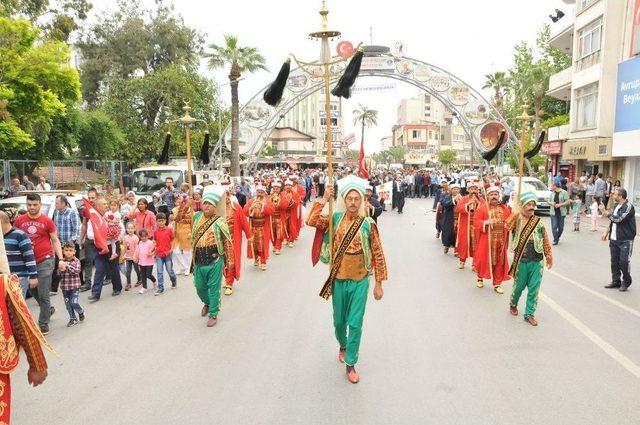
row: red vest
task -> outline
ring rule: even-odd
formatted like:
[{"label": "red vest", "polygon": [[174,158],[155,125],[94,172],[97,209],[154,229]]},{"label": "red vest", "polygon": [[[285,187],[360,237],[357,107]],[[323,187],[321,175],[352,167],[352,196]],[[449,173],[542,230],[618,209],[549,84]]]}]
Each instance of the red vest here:
[{"label": "red vest", "polygon": [[[7,302],[6,297],[8,296],[7,291],[17,287],[20,290],[19,278],[15,275],[0,275],[0,373],[5,374],[9,374],[17,367],[19,359],[19,351],[15,341],[11,324],[8,315]],[[13,282],[9,282],[10,278]]]}]

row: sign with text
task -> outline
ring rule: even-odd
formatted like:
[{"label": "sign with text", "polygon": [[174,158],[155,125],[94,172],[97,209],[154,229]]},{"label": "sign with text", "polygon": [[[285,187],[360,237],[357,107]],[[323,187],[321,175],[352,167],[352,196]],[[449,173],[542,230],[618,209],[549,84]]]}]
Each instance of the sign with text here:
[{"label": "sign with text", "polygon": [[621,62],[618,66],[616,103],[615,116],[615,126],[613,142],[613,156],[631,156],[640,155],[640,116],[640,56]]}]

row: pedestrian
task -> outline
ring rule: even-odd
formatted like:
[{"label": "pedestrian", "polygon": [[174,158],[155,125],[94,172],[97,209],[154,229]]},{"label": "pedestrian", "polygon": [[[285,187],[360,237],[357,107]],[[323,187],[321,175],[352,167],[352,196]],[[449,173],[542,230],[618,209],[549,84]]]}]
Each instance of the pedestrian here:
[{"label": "pedestrian", "polygon": [[50,191],[51,189],[51,187],[47,180],[45,176],[40,176],[38,185],[36,186],[36,190],[41,191]]},{"label": "pedestrian", "polygon": [[513,262],[509,271],[509,275],[514,277],[514,283],[510,300],[510,314],[518,316],[518,303],[524,289],[528,288],[524,318],[526,322],[533,326],[538,324],[534,316],[538,303],[538,296],[543,273],[543,261],[544,259],[549,270],[553,264],[552,253],[546,230],[541,219],[534,214],[536,206],[537,196],[531,192],[524,192],[520,197],[520,205],[516,204],[513,218],[507,221],[507,230],[513,230],[513,237],[514,253]]},{"label": "pedestrian", "polygon": [[608,232],[603,235],[602,240],[609,239],[609,243],[611,259],[612,282],[604,288],[617,288],[622,292],[627,291],[632,282],[630,271],[630,262],[633,246],[633,241],[636,235],[636,228],[635,211],[634,207],[627,199],[627,190],[620,188],[613,192],[614,199],[617,203],[613,211],[607,211],[602,203],[600,206],[600,210],[610,221]]},{"label": "pedestrian", "polygon": [[456,244],[455,221],[455,206],[457,201],[461,199],[459,192],[460,188],[458,184],[454,183],[445,192],[441,193],[440,204],[442,211],[440,219],[440,227],[442,234],[442,243],[444,247],[444,253],[447,254],[452,246],[454,249]]},{"label": "pedestrian", "polygon": [[[100,250],[95,257],[95,274],[91,288],[92,294],[88,298],[90,302],[96,302],[100,300],[103,284],[106,277],[110,277],[112,288],[112,296],[119,296],[122,290],[122,286],[119,267],[119,260],[117,255],[114,257],[109,247],[101,247],[105,248],[104,253]],[[105,198],[100,198],[96,201],[95,210],[99,216],[103,219],[107,211],[107,202]],[[103,229],[95,229],[93,221],[88,225],[93,229],[94,235]],[[105,234],[100,235],[106,240],[108,236]]]},{"label": "pedestrian", "polygon": [[139,234],[140,229],[145,229],[148,235],[152,235],[156,228],[156,218],[155,214],[148,209],[149,205],[148,201],[144,198],[140,198],[137,202],[137,208],[130,213],[129,218],[135,220],[136,230]]},{"label": "pedestrian", "polygon": [[23,176],[22,185],[24,186],[26,190],[31,190],[29,191],[35,190],[35,185],[32,183],[27,175],[25,175]]},{"label": "pedestrian", "polygon": [[173,211],[175,234],[175,247],[173,253],[173,258],[176,265],[175,273],[189,276],[192,263],[192,257],[190,235],[191,231],[192,217],[194,213],[191,207],[191,202],[187,194],[181,194],[176,201],[176,206]]},{"label": "pedestrian", "polygon": [[201,210],[202,208],[202,193],[201,189],[196,188],[193,192],[192,196],[191,209],[192,209],[194,213]]},{"label": "pedestrian", "polygon": [[109,210],[105,214],[105,218],[107,222],[107,237],[110,247],[111,255],[110,260],[113,260],[119,256],[119,243],[122,233],[122,221],[120,211],[120,206],[119,201],[113,199],[107,203],[109,203]]},{"label": "pedestrian", "polygon": [[147,230],[143,228],[138,231],[139,240],[136,252],[134,258],[134,260],[138,265],[140,272],[140,280],[142,287],[139,291],[140,294],[145,294],[147,291],[147,278],[152,282],[154,287],[156,286],[156,280],[153,274],[153,266],[155,262],[154,257],[155,245],[153,241],[149,239]]},{"label": "pedestrian", "polygon": [[[60,287],[62,291],[66,308],[70,317],[67,327],[75,325],[79,322],[83,322],[85,318],[84,310],[79,303],[79,289],[81,285],[80,279],[81,269],[80,261],[76,257],[76,251],[75,244],[68,242],[63,245],[63,259],[59,262],[59,266],[57,272],[60,276]],[[78,316],[76,319],[76,312]]]},{"label": "pedestrian", "polygon": [[229,228],[225,217],[228,210],[226,199],[227,193],[222,186],[207,186],[203,194],[203,202],[202,211],[197,212],[194,217],[191,236],[194,261],[194,282],[197,294],[203,305],[201,312],[202,317],[208,316],[206,327],[215,327],[220,307],[220,295],[224,269],[231,271],[235,269],[234,260],[234,249]]},{"label": "pedestrian", "polygon": [[510,199],[512,191],[513,191],[514,187],[514,183],[508,176],[504,178],[504,179],[501,186],[503,191],[502,202],[503,204],[507,205]]},{"label": "pedestrian", "polygon": [[464,269],[467,258],[473,258],[476,249],[478,233],[475,226],[474,217],[475,213],[480,206],[486,202],[480,197],[479,192],[480,182],[471,181],[467,183],[468,194],[463,197],[456,202],[455,210],[458,214],[458,224],[457,237],[455,251],[459,259],[458,269]]},{"label": "pedestrian", "polygon": [[589,214],[591,225],[591,231],[594,232],[598,230],[597,225],[597,220],[599,213],[599,206],[597,202],[594,197],[592,204],[589,206],[590,214]]},{"label": "pedestrian", "polygon": [[[93,226],[89,222],[87,218],[83,217],[80,233],[80,242],[84,249],[83,277],[84,275],[83,283],[80,289],[81,292],[87,291],[92,287],[95,259],[98,253],[95,243],[94,238]],[[92,187],[87,192],[87,198],[89,203],[94,207],[98,198],[98,190]]]},{"label": "pedestrian", "polygon": [[131,211],[136,210],[137,206],[135,194],[133,191],[128,191],[121,205],[120,210],[120,214],[123,219],[125,226],[131,219],[129,218]]},{"label": "pedestrian", "polygon": [[[80,251],[77,244],[80,228],[80,220],[77,211],[73,210],[66,196],[62,195],[57,195],[55,201],[55,210],[53,214],[53,220],[61,245],[70,243],[76,246],[76,252]],[[54,273],[52,281],[51,295],[56,295],[58,291],[59,277],[59,273]],[[56,258],[54,270],[57,270],[57,266],[60,259]]]},{"label": "pedestrian", "polygon": [[577,191],[573,193],[571,203],[571,210],[573,218],[574,231],[579,232],[580,230],[580,226],[581,208],[582,204],[579,193]]},{"label": "pedestrian", "polygon": [[[393,183],[393,199],[395,199],[395,207],[391,207],[393,208],[397,207],[397,213],[402,215],[405,202],[405,188],[406,184],[403,180],[401,174],[397,174],[396,179]],[[434,212],[435,210],[435,203],[434,205]]]},{"label": "pedestrian", "polygon": [[18,196],[20,192],[22,192],[26,190],[25,186],[21,185],[20,182],[19,178],[14,178],[13,177],[11,186],[9,186],[8,191],[8,195],[9,197],[13,197]]},{"label": "pedestrian", "polygon": [[571,204],[568,193],[553,181],[552,186],[548,201],[550,205],[550,215],[553,237],[553,245],[557,245],[563,232],[565,219],[568,209],[567,207]]},{"label": "pedestrian", "polygon": [[[346,374],[348,381],[354,384],[359,383],[359,376],[355,368],[359,356],[362,328],[369,287],[369,276],[372,269],[375,276],[374,296],[375,300],[381,300],[384,294],[382,282],[387,280],[387,267],[377,226],[374,221],[365,215],[365,189],[368,184],[366,180],[351,175],[339,180],[339,197],[338,206],[332,217],[322,215],[322,211],[333,194],[328,187],[322,200],[315,202],[307,220],[307,225],[317,228],[317,234],[323,237],[316,237],[312,251],[314,265],[320,260],[331,267],[329,276],[319,295],[325,299],[332,297],[334,331],[339,347],[338,359],[346,365]],[[328,254],[332,251],[329,246],[329,220],[332,220],[333,241],[336,251],[332,260]]]},{"label": "pedestrian", "polygon": [[586,181],[585,186],[585,212],[589,214],[589,208],[593,200],[593,199],[595,192],[595,184],[593,183],[593,179],[589,177]]},{"label": "pedestrian", "polygon": [[50,293],[55,261],[55,255],[62,259],[62,250],[53,221],[47,216],[41,213],[41,196],[36,193],[29,193],[26,198],[27,208],[27,214],[18,216],[14,222],[14,226],[24,232],[30,237],[33,247],[38,276],[38,284],[36,288],[30,287],[30,292],[40,307],[38,323],[42,334],[45,335],[49,333],[49,326],[50,316],[55,312],[55,308],[50,304]]},{"label": "pedestrian", "polygon": [[378,218],[383,212],[382,206],[378,200],[377,195],[373,193],[373,187],[370,185],[366,187],[365,196],[366,208],[367,216],[372,218],[376,224]]},{"label": "pedestrian", "polygon": [[257,196],[249,200],[245,205],[243,209],[245,215],[247,216],[253,232],[253,238],[249,243],[249,247],[247,251],[247,258],[254,258],[254,267],[259,267],[262,271],[266,271],[271,241],[271,228],[272,230],[271,217],[275,208],[266,195],[266,189],[261,183],[256,186]]},{"label": "pedestrian", "polygon": [[0,226],[2,231],[8,259],[8,263],[11,273],[18,276],[22,291],[23,297],[25,297],[30,287],[36,287],[38,283],[37,278],[37,268],[31,241],[28,235],[22,231],[12,226],[8,215],[4,212],[0,210]]},{"label": "pedestrian", "polygon": [[125,287],[125,291],[129,291],[132,288],[131,281],[132,268],[136,274],[136,287],[140,286],[141,282],[141,276],[138,264],[135,261],[135,253],[138,247],[139,239],[135,232],[135,227],[134,223],[128,223],[126,227],[126,233],[123,238],[123,242],[125,251],[125,275],[127,282]]},{"label": "pedestrian", "polygon": [[[164,212],[166,214],[174,209],[175,204],[175,200],[180,193],[180,191],[174,187],[174,179],[171,177],[167,177],[165,180],[165,187],[158,192],[159,198],[166,207],[168,212]],[[159,210],[156,211],[160,212]]]},{"label": "pedestrian", "polygon": [[603,174],[599,173],[595,183],[594,197],[599,205],[602,201],[603,203],[606,188],[607,184],[606,183],[603,179]]},{"label": "pedestrian", "polygon": [[155,258],[158,286],[154,295],[158,296],[164,293],[164,270],[166,269],[170,279],[172,289],[177,288],[177,278],[173,268],[173,263],[172,250],[174,239],[174,234],[171,228],[167,226],[167,216],[163,213],[159,213],[156,217],[157,221],[157,228],[154,233],[155,249]]},{"label": "pedestrian", "polygon": [[479,206],[474,215],[474,222],[478,235],[478,239],[473,262],[477,275],[476,286],[481,289],[484,285],[483,279],[491,279],[494,291],[498,294],[503,294],[502,282],[509,280],[508,248],[509,234],[506,224],[512,213],[506,205],[500,203],[501,197],[500,188],[496,186],[490,186],[487,190],[487,202]]}]

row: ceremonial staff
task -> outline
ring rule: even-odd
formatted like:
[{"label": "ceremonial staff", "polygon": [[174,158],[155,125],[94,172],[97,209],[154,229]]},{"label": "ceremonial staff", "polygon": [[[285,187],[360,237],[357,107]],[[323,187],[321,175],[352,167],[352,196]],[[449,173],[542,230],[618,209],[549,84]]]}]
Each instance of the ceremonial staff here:
[{"label": "ceremonial staff", "polygon": [[523,111],[521,115],[515,118],[522,122],[521,138],[520,142],[519,157],[519,175],[518,188],[515,199],[519,207],[520,205],[520,196],[522,188],[524,167],[525,151],[527,139],[527,129],[529,122],[533,121],[533,116],[528,115],[527,111],[529,106],[526,102],[522,105]]},{"label": "ceremonial staff", "polygon": [[[296,62],[300,69],[312,78],[322,77],[324,81],[325,101],[325,120],[326,124],[325,137],[325,144],[327,160],[327,185],[334,188],[333,169],[333,150],[331,132],[331,119],[330,94],[340,97],[349,98],[352,87],[358,75],[360,68],[364,51],[359,45],[334,89],[330,91],[331,78],[337,76],[341,66],[350,56],[346,55],[335,59],[331,57],[329,41],[341,36],[341,32],[329,29],[327,19],[329,12],[326,6],[326,1],[323,0],[320,12],[322,24],[320,30],[309,33],[309,38],[320,40],[321,49],[319,61],[311,62],[304,62],[299,60],[292,54],[283,64],[277,77],[264,94],[264,101],[271,106],[277,105],[282,98],[289,74],[291,58]],[[333,198],[329,198],[329,244],[331,251],[331,261],[333,261]]]},{"label": "ceremonial staff", "polygon": [[[192,174],[190,128],[196,124],[203,124],[206,128],[204,137],[204,141],[199,159],[205,164],[209,163],[209,137],[208,125],[206,121],[192,117],[190,114],[191,108],[187,99],[185,99],[183,108],[184,112],[183,116],[176,119],[170,120],[167,121],[167,125],[180,124],[185,127],[186,155],[187,167],[187,182],[191,191],[192,185]],[[158,164],[166,164],[169,160],[169,145],[171,137],[171,133],[167,131],[163,151],[158,160]]]}]

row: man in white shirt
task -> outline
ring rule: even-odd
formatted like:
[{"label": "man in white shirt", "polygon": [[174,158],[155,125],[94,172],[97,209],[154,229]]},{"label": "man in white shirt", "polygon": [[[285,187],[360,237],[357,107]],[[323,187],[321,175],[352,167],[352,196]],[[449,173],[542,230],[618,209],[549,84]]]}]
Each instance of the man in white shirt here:
[{"label": "man in white shirt", "polygon": [[51,187],[49,183],[47,183],[46,179],[44,176],[40,176],[39,179],[39,183],[36,187],[36,190],[41,191],[50,191],[51,189]]}]

